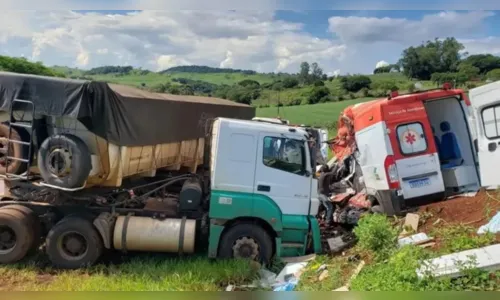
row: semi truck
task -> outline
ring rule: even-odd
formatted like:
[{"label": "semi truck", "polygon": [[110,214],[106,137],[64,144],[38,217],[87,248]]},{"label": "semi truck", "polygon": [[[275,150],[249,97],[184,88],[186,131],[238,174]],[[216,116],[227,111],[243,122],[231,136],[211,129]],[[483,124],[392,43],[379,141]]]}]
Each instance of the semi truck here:
[{"label": "semi truck", "polygon": [[245,258],[267,263],[274,257],[296,256],[321,252],[320,229],[316,217],[319,207],[315,170],[318,145],[312,139],[311,129],[253,121],[256,109],[222,99],[156,94],[139,89],[91,81],[80,81],[0,72],[0,106],[4,119],[0,132],[2,150],[0,192],[0,264],[15,263],[41,247],[56,268],[74,269],[95,264],[105,251],[135,252],[139,251],[187,254],[205,251],[210,258]]}]

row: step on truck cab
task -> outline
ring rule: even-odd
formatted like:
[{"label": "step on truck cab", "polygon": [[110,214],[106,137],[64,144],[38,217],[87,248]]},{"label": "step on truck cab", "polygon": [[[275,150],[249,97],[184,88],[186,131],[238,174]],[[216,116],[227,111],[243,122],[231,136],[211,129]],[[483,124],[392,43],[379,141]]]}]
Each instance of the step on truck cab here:
[{"label": "step on truck cab", "polygon": [[321,252],[319,225],[315,217],[318,212],[317,182],[314,170],[315,162],[309,134],[305,129],[261,122],[216,117],[205,141],[205,168],[199,168],[199,174],[163,172],[159,170],[154,177],[125,180],[119,189],[93,189],[70,192],[37,185],[30,182],[2,180],[2,187],[10,191],[10,197],[0,200],[0,263],[13,263],[25,257],[30,251],[44,244],[47,256],[55,267],[72,269],[95,264],[105,249],[127,252],[132,251],[164,252],[188,254],[208,250],[208,256],[214,258],[242,257],[269,262],[273,256],[285,257]]},{"label": "step on truck cab", "polygon": [[400,214],[409,207],[416,206],[466,192],[476,192],[480,187],[500,185],[500,177],[496,176],[496,154],[500,139],[495,119],[500,120],[500,93],[500,82],[495,82],[471,90],[468,96],[462,89],[452,89],[449,84],[444,84],[442,88],[401,95],[394,91],[387,99],[375,100],[351,106],[346,110],[352,118],[352,128],[350,133],[355,139],[356,148],[355,155],[362,170],[363,181],[367,192],[374,200],[373,211],[391,215]]}]

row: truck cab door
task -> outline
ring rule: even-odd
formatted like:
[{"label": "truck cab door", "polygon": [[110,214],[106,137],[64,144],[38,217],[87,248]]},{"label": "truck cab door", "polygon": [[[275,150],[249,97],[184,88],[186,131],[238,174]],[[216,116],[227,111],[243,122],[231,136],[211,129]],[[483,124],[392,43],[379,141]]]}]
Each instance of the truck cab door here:
[{"label": "truck cab door", "polygon": [[312,168],[309,160],[306,141],[287,137],[274,133],[261,133],[259,139],[259,145],[257,153],[257,162],[254,185],[254,194],[259,195],[264,195],[272,199],[279,207],[284,215],[308,215],[311,195]]},{"label": "truck cab door", "polygon": [[481,182],[481,186],[486,187],[491,187],[500,186],[500,178],[498,169],[500,168],[500,81],[498,81],[470,90],[469,94],[473,115],[474,113],[475,131],[477,140],[476,145],[479,164],[479,170]]}]

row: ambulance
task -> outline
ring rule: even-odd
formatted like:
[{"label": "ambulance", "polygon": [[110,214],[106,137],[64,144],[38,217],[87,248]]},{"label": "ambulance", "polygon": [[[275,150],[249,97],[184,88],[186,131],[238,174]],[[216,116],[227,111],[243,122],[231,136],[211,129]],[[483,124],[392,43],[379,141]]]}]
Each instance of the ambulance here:
[{"label": "ambulance", "polygon": [[413,207],[469,192],[476,192],[482,187],[494,187],[500,185],[500,80],[471,90],[468,96],[463,90],[453,88],[447,83],[440,88],[401,95],[397,92],[392,92],[387,98],[356,104],[345,109],[340,117],[338,133],[331,147],[338,161],[348,155],[354,155],[361,170],[361,175],[358,180],[362,181],[368,195],[372,200],[372,211],[384,213],[388,215],[398,215]]}]

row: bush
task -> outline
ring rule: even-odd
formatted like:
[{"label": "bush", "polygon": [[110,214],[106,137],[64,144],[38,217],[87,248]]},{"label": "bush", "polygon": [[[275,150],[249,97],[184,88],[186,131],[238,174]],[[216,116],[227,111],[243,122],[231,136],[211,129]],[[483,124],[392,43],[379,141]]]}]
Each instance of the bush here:
[{"label": "bush", "polygon": [[276,82],[274,82],[272,86],[272,90],[278,91],[282,91],[284,88],[284,86],[282,82],[278,81]]},{"label": "bush", "polygon": [[338,97],[338,101],[344,101],[345,99],[346,98],[342,95],[339,95]]},{"label": "bush", "polygon": [[245,87],[258,88],[260,87],[260,83],[254,80],[246,79],[247,80],[240,81],[238,84],[241,86]]},{"label": "bush", "polygon": [[354,93],[350,93],[348,94],[349,98],[349,99],[353,100],[357,98],[355,94]]},{"label": "bush", "polygon": [[298,98],[297,98],[295,99],[294,99],[287,103],[288,106],[292,106],[301,105],[302,103],[302,99]]},{"label": "bush", "polygon": [[414,83],[408,83],[405,88],[409,93],[411,93],[415,92],[415,87]]},{"label": "bush", "polygon": [[395,249],[396,245],[396,240],[398,236],[398,231],[394,228],[392,226],[386,216],[379,214],[364,215],[358,223],[358,226],[353,230],[358,239],[358,244],[361,249],[372,252],[376,257],[385,258],[389,256],[391,251]]},{"label": "bush", "polygon": [[326,87],[314,87],[311,92],[308,98],[308,104],[314,104],[319,103],[322,98],[326,96],[330,95],[330,90]]},{"label": "bush", "polygon": [[366,88],[362,88],[360,91],[362,97],[369,97],[370,95],[370,91],[369,89],[365,87]]},{"label": "bush", "polygon": [[492,81],[500,80],[500,69],[494,69],[490,71],[486,74],[487,79],[494,80]]},{"label": "bush", "polygon": [[284,88],[293,88],[299,85],[299,80],[293,77],[286,77],[282,82]]},{"label": "bush", "polygon": [[367,76],[363,75],[355,75],[351,76],[345,76],[341,78],[341,83],[343,88],[348,91],[351,92],[357,92],[363,88],[369,88],[371,83],[371,79]]},{"label": "bush", "polygon": [[324,82],[320,80],[318,80],[314,82],[313,85],[317,87],[324,86],[325,86]]},{"label": "bush", "polygon": [[469,81],[466,85],[466,88],[470,90],[471,89],[473,89],[477,87],[477,84],[470,82]]}]

